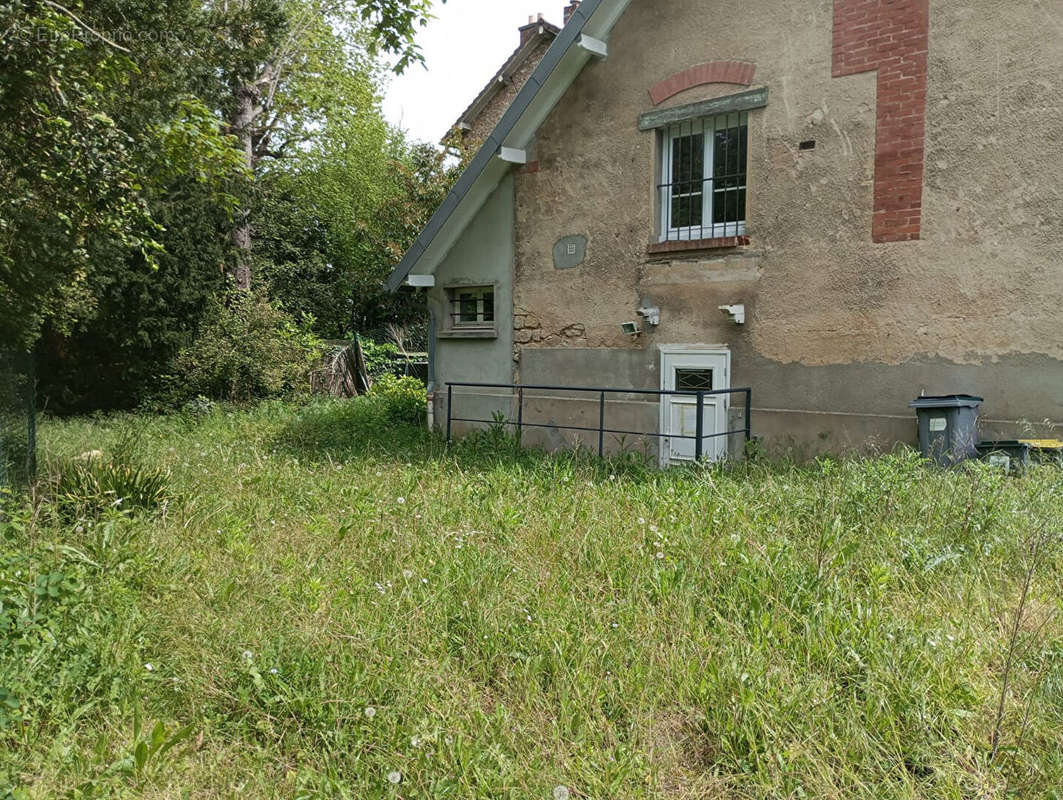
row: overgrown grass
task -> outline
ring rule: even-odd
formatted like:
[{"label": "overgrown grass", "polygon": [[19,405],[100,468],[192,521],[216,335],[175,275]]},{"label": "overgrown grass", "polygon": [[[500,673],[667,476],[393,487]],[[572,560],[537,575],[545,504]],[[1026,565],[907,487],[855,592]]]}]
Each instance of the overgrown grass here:
[{"label": "overgrown grass", "polygon": [[1063,472],[1041,467],[1016,478],[978,467],[942,473],[905,452],[871,461],[764,464],[662,473],[637,466],[516,452],[504,439],[472,441],[448,452],[441,441],[411,427],[391,425],[363,401],[173,416],[45,422],[40,435],[51,464],[135,440],[137,459],[170,474],[166,503],[158,511],[65,522],[43,499],[30,511],[15,505],[0,528],[0,784],[25,797],[536,798],[575,798],[1059,798],[1063,780],[1063,566],[1059,546]]}]

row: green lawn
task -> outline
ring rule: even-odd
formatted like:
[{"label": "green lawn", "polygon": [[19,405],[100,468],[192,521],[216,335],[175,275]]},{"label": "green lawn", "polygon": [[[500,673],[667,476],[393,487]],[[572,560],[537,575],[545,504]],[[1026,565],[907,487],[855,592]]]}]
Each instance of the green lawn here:
[{"label": "green lawn", "polygon": [[[446,447],[420,430],[386,425],[362,401],[213,412],[201,417],[121,417],[44,423],[40,432],[46,470],[70,470],[69,461],[88,449],[169,472],[166,504],[156,513],[107,511],[97,520],[44,498],[31,511],[14,503],[0,529],[0,787],[17,797],[280,798],[950,798],[1059,797],[1063,783],[1063,563],[1059,543],[1063,471],[1045,466],[1014,478],[981,467],[941,473],[906,452],[873,460],[659,472],[628,463],[517,453],[500,437]],[[168,751],[163,744],[184,728],[186,735]]]}]

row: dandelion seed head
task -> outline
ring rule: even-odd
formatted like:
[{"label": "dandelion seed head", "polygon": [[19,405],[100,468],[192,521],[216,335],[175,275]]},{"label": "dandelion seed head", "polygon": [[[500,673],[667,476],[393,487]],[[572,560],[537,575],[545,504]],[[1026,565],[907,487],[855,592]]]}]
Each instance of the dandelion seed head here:
[{"label": "dandelion seed head", "polygon": [[413,577],[413,573],[412,571],[408,569],[404,569],[402,573],[404,578],[408,580],[412,578]]},{"label": "dandelion seed head", "polygon": [[402,780],[402,776],[401,772],[397,771],[393,771],[388,773],[387,778],[388,782],[394,785],[399,784]]},{"label": "dandelion seed head", "polygon": [[247,661],[251,661],[253,657],[253,653],[249,650],[245,650],[242,654],[243,659]]},{"label": "dandelion seed head", "polygon": [[656,554],[656,559],[661,560],[665,559],[665,553],[659,550]]},{"label": "dandelion seed head", "polygon": [[377,712],[375,708],[371,706],[369,706],[364,709],[364,714],[367,719],[373,719],[376,715]]},{"label": "dandelion seed head", "polygon": [[569,790],[565,785],[560,785],[554,788],[553,795],[554,800],[570,800],[571,795]]},{"label": "dandelion seed head", "polygon": [[406,504],[406,499],[403,497],[397,497],[396,500],[397,504],[402,505]]}]

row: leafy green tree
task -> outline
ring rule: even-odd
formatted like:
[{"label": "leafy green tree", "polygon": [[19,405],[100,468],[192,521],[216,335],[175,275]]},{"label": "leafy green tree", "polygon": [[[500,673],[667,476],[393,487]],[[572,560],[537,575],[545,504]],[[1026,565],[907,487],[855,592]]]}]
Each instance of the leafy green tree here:
[{"label": "leafy green tree", "polygon": [[92,306],[91,282],[94,250],[115,247],[139,253],[148,264],[158,251],[158,225],[152,220],[143,199],[130,136],[107,112],[110,100],[130,78],[135,69],[131,60],[112,46],[85,42],[85,32],[72,16],[47,3],[7,2],[0,4],[0,31],[4,31],[0,60],[0,341],[30,345],[49,316],[62,327]]},{"label": "leafy green tree", "polygon": [[[209,0],[214,30],[218,31],[217,61],[229,93],[222,105],[231,132],[237,138],[246,169],[261,175],[266,160],[286,157],[312,138],[322,119],[338,108],[365,100],[363,77],[380,52],[397,55],[396,72],[422,59],[413,35],[428,20],[432,0]],[[252,245],[255,229],[250,198],[246,198],[233,233],[234,250],[233,275],[237,288],[251,287]]]},{"label": "leafy green tree", "polygon": [[259,182],[258,241],[254,262],[259,273],[287,309],[299,309],[315,315],[322,335],[337,339],[351,332],[375,330],[389,323],[404,324],[424,316],[423,301],[410,293],[389,294],[384,287],[386,277],[446,195],[456,173],[437,149],[429,145],[411,145],[378,118],[364,115],[358,120],[331,120],[312,145]]}]

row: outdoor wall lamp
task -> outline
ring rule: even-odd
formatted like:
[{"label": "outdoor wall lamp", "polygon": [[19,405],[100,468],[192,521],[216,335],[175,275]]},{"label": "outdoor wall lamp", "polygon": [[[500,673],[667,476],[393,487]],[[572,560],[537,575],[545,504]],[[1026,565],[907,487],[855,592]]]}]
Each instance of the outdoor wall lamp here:
[{"label": "outdoor wall lamp", "polygon": [[730,316],[735,323],[741,325],[745,323],[745,308],[744,304],[738,304],[734,305],[725,305],[719,306],[719,310]]},{"label": "outdoor wall lamp", "polygon": [[653,326],[658,326],[660,323],[661,313],[659,307],[642,307],[637,310],[638,314],[645,319],[647,324]]}]

